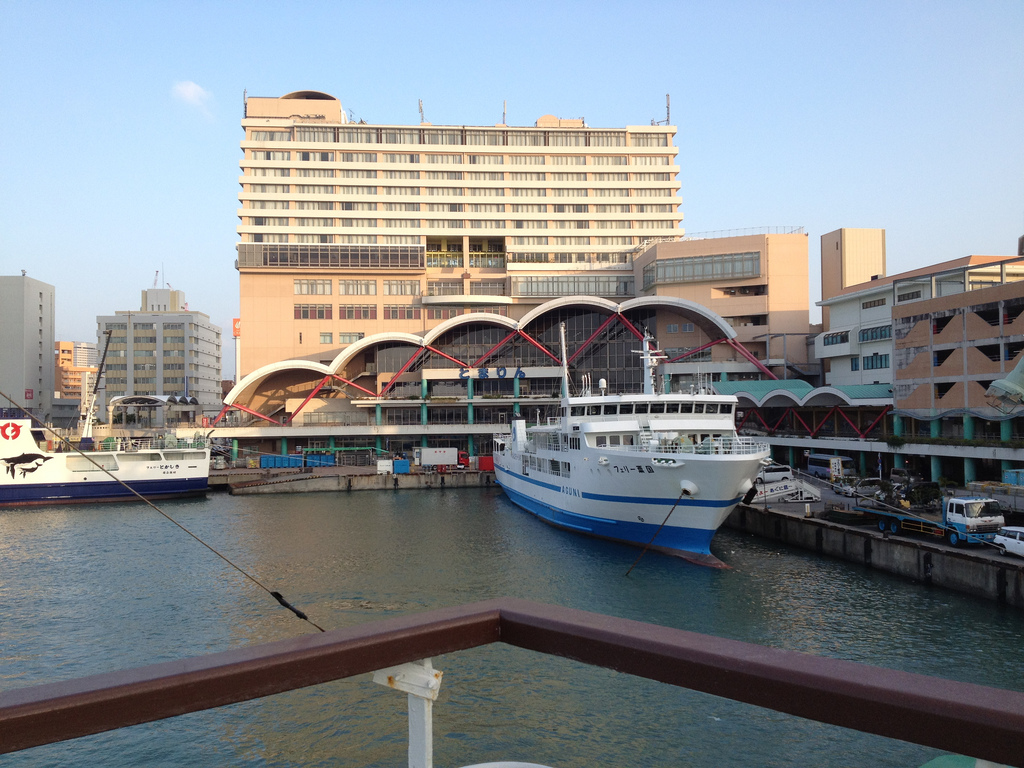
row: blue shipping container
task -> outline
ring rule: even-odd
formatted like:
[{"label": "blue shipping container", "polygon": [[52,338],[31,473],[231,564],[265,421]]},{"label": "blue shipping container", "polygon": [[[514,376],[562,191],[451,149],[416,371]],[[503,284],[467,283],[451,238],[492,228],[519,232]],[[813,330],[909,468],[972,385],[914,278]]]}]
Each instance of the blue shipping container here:
[{"label": "blue shipping container", "polygon": [[402,460],[395,459],[393,463],[393,470],[394,474],[410,474],[410,461],[406,459]]}]

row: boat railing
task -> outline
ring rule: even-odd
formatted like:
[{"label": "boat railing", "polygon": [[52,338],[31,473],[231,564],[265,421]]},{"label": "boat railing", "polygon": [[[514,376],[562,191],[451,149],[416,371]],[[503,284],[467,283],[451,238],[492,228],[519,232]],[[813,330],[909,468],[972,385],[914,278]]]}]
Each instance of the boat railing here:
[{"label": "boat railing", "polygon": [[141,437],[108,437],[95,442],[92,450],[105,451],[139,452],[146,451],[192,449],[204,450],[209,446],[209,440],[200,434],[189,438],[181,438],[171,435],[165,436]]},{"label": "boat railing", "polygon": [[708,455],[724,454],[733,455],[745,455],[761,453],[769,450],[769,443],[747,437],[722,437],[720,438],[710,438],[698,443],[690,443],[680,439],[666,440],[653,439],[646,444],[627,446],[611,446],[627,451],[645,453],[662,453]]},{"label": "boat railing", "polygon": [[1024,751],[1024,693],[773,648],[524,600],[503,598],[400,617],[203,656],[20,689],[0,692],[0,754],[245,701],[376,671],[386,671],[374,678],[391,688],[410,693],[409,765],[431,765],[430,708],[440,686],[440,676],[423,660],[498,642],[820,722],[999,763],[1019,765]]}]

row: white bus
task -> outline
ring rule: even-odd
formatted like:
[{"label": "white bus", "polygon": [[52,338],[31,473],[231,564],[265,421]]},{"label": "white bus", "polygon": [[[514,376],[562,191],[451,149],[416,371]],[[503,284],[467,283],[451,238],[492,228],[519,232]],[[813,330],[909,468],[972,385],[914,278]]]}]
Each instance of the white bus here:
[{"label": "white bus", "polygon": [[825,454],[809,454],[807,461],[807,473],[812,476],[828,480],[835,479],[842,479],[856,477],[853,461],[850,457]]}]

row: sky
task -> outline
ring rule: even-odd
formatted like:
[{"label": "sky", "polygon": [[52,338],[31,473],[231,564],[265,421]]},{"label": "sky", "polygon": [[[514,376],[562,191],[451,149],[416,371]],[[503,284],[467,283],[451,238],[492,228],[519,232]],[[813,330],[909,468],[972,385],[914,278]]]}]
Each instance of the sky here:
[{"label": "sky", "polygon": [[690,233],[770,227],[804,227],[808,234],[812,321],[820,319],[820,236],[843,226],[886,229],[888,275],[972,254],[1013,255],[1024,224],[1024,2],[1017,0],[842,2],[687,2],[386,2],[23,2],[0,0],[0,91],[5,149],[0,160],[0,275],[26,274],[56,286],[56,339],[93,342],[96,316],[139,308],[142,289],[171,286],[224,330],[225,378],[233,377],[230,328],[238,312],[238,272],[234,269],[243,95],[276,97],[295,90],[320,90],[336,96],[354,119],[386,124],[417,124],[421,98],[426,119],[436,125],[491,125],[500,122],[506,102],[508,124],[531,126],[539,116],[582,117],[593,127],[621,127],[665,119],[668,94],[679,157],[683,226]]}]

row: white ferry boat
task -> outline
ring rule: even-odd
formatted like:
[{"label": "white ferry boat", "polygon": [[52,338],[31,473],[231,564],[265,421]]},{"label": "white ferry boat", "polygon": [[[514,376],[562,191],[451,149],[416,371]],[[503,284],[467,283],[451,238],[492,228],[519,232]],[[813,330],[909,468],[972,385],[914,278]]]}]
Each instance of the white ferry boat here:
[{"label": "white ferry boat", "polygon": [[563,330],[563,397],[560,416],[528,429],[524,420],[513,420],[511,433],[495,435],[494,476],[512,501],[556,527],[603,538],[640,545],[706,565],[723,566],[709,549],[714,534],[740,500],[754,493],[756,476],[769,455],[768,444],[737,435],[735,424],[736,397],[715,394],[703,387],[689,393],[655,394],[655,368],[660,355],[652,350],[650,338],[643,342],[644,393],[634,394],[591,394],[586,383],[582,395],[570,398]]},{"label": "white ferry boat", "polygon": [[149,499],[197,495],[208,491],[210,452],[206,439],[180,440],[173,437],[144,440],[111,440],[103,450],[81,451],[70,449],[59,452],[28,419],[0,419],[0,507],[79,502],[100,502],[137,499],[134,491]]}]

